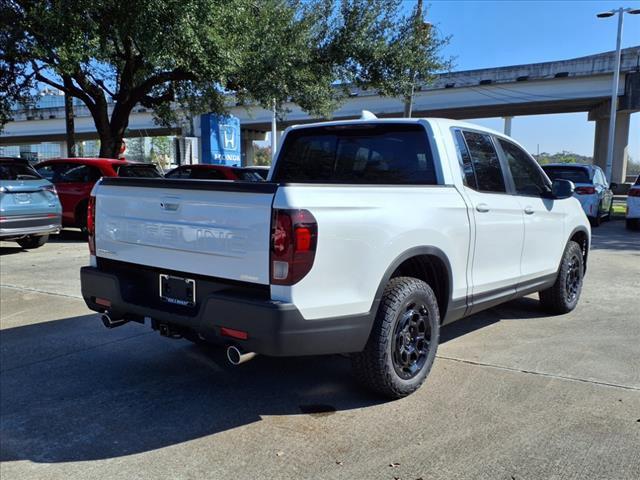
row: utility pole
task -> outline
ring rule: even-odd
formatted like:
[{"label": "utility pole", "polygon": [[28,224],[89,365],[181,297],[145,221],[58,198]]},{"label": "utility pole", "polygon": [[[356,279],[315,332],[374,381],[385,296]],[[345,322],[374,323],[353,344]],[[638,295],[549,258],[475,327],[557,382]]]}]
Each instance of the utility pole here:
[{"label": "utility pole", "polygon": [[[66,92],[64,94],[65,120],[66,132],[67,155],[70,159],[77,156],[75,138],[75,127],[74,116],[73,97]],[[65,76],[63,79],[65,86],[70,85],[71,79]]]}]

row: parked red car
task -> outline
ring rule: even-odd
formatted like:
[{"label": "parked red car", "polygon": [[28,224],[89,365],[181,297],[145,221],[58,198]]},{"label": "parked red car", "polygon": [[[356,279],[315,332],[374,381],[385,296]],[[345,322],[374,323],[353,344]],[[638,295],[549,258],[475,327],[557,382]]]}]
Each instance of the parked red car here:
[{"label": "parked red car", "polygon": [[62,158],[45,161],[34,166],[40,175],[55,185],[62,207],[62,227],[77,227],[82,229],[86,228],[87,207],[90,193],[96,181],[103,177],[119,176],[124,177],[158,177],[162,176],[153,164],[138,163],[121,160],[100,158]]},{"label": "parked red car", "polygon": [[194,164],[190,165],[182,165],[170,171],[165,174],[165,178],[194,179],[225,180],[242,181],[263,181],[262,177],[256,173],[242,168],[219,165],[203,164]]}]

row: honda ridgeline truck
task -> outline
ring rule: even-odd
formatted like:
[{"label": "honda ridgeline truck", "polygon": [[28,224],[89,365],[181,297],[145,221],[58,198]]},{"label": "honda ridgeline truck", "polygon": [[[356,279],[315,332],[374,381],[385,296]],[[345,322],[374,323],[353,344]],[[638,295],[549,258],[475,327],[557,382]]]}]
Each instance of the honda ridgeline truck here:
[{"label": "honda ridgeline truck", "polygon": [[94,188],[88,215],[90,266],[81,269],[82,295],[90,309],[101,312],[105,326],[114,327],[130,321],[147,322],[165,336],[221,343],[231,363],[239,363],[258,353],[273,356],[350,354],[357,380],[392,399],[412,393],[423,383],[434,361],[441,326],[512,299],[538,291],[541,303],[551,311],[562,314],[574,309],[580,296],[590,243],[590,226],[568,180],[551,181],[520,144],[497,132],[462,122],[439,119],[378,119],[365,115],[361,120],[339,121],[291,127],[284,134],[282,146],[266,182],[130,178],[103,178]]}]

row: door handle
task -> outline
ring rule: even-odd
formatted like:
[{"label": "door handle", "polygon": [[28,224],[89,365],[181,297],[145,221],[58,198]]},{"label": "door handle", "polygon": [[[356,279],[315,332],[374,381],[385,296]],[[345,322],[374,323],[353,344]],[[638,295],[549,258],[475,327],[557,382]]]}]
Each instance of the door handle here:
[{"label": "door handle", "polygon": [[481,203],[476,205],[476,210],[479,212],[486,213],[484,212],[489,212],[489,207],[488,205],[484,203]]},{"label": "door handle", "polygon": [[534,209],[530,206],[526,206],[524,209],[525,214],[530,215],[534,214]]}]

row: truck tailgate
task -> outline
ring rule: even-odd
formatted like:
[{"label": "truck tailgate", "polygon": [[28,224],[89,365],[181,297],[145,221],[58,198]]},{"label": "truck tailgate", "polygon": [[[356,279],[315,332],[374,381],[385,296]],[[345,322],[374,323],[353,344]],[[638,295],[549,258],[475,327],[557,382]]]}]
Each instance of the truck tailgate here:
[{"label": "truck tailgate", "polygon": [[264,284],[269,284],[269,258],[272,200],[278,185],[268,183],[236,182],[197,180],[105,178],[96,187],[96,256],[104,258],[208,276]]}]

